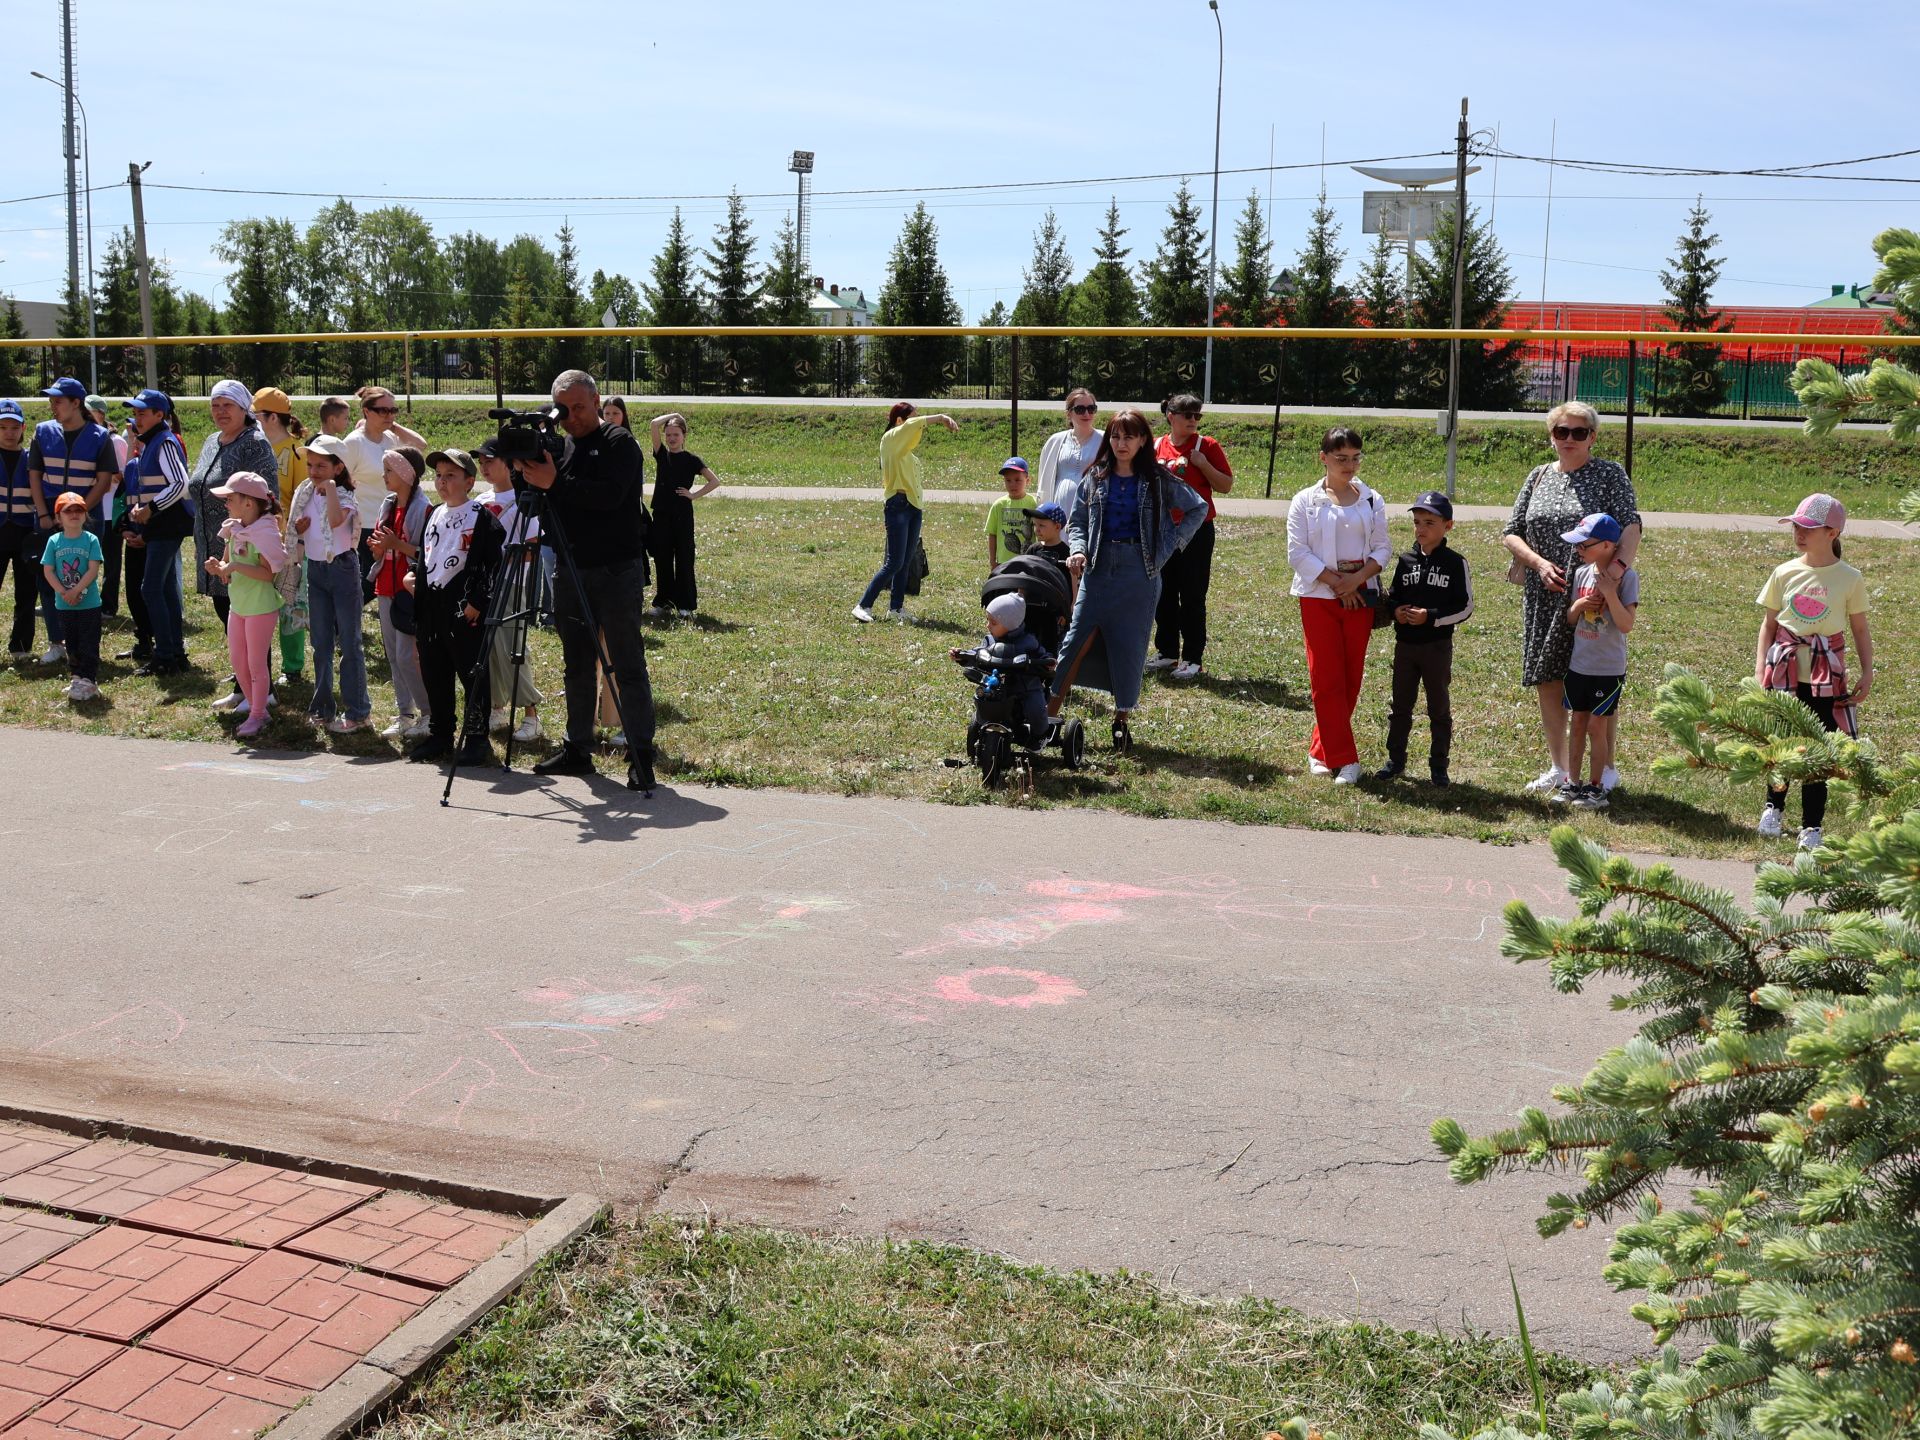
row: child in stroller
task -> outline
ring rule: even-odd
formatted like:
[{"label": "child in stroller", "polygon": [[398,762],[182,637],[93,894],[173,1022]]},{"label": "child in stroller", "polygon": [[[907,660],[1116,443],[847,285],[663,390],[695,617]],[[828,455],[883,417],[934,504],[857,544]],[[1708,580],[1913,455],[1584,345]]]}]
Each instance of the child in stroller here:
[{"label": "child in stroller", "polygon": [[974,718],[967,729],[967,756],[979,765],[985,785],[996,788],[1016,759],[1027,763],[1050,744],[1059,743],[1069,768],[1077,768],[1084,750],[1084,731],[1077,718],[1055,725],[1045,714],[1054,657],[1041,632],[1055,639],[1066,618],[1063,603],[1068,586],[1051,561],[1037,557],[1014,557],[986,580],[981,597],[988,616],[988,639],[976,649],[955,649],[949,653],[976,686]]}]

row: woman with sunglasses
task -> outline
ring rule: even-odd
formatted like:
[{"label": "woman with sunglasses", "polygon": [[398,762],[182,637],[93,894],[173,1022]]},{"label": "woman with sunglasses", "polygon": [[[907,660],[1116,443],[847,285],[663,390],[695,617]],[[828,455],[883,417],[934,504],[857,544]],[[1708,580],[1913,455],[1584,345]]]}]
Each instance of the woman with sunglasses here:
[{"label": "woman with sunglasses", "polygon": [[1079,585],[1067,633],[1062,641],[1049,713],[1056,716],[1074,683],[1111,691],[1114,700],[1113,745],[1123,753],[1131,747],[1130,714],[1138,705],[1149,641],[1166,566],[1207,520],[1206,499],[1156,460],[1152,427],[1138,411],[1122,408],[1110,420],[1095,459],[1083,477],[1066,532],[1069,571]]},{"label": "woman with sunglasses", "polygon": [[1568,723],[1564,692],[1575,629],[1565,622],[1566,593],[1573,568],[1572,547],[1561,537],[1589,514],[1610,514],[1623,528],[1613,569],[1618,574],[1632,567],[1641,538],[1641,524],[1633,484],[1621,464],[1592,456],[1599,420],[1596,410],[1581,402],[1567,402],[1548,412],[1547,425],[1556,459],[1535,468],[1523,483],[1502,538],[1515,563],[1508,576],[1524,583],[1523,684],[1536,690],[1551,766],[1524,788],[1532,792],[1554,792],[1567,783]]},{"label": "woman with sunglasses", "polygon": [[1090,390],[1082,387],[1071,390],[1065,400],[1070,427],[1049,437],[1043,445],[1038,462],[1038,505],[1057,504],[1071,517],[1081,477],[1097,455],[1104,433],[1095,423],[1098,410],[1097,400]]}]

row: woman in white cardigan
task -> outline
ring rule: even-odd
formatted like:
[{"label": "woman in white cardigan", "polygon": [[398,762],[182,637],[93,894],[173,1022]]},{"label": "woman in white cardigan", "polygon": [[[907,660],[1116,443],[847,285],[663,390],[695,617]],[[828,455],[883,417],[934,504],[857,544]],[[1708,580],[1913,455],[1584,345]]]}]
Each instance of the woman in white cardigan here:
[{"label": "woman in white cardigan", "polygon": [[1070,427],[1049,437],[1044,443],[1038,462],[1038,504],[1058,504],[1071,517],[1081,477],[1099,453],[1104,431],[1094,423],[1099,409],[1094,394],[1086,388],[1076,388],[1067,395],[1065,403]]},{"label": "woman in white cardigan", "polygon": [[1324,478],[1300,490],[1292,499],[1287,518],[1288,562],[1295,573],[1290,592],[1299,598],[1315,721],[1309,749],[1309,769],[1316,774],[1334,774],[1336,784],[1357,784],[1361,771],[1352,721],[1362,687],[1378,581],[1391,556],[1385,507],[1378,496],[1357,478],[1363,444],[1357,431],[1340,425],[1328,431],[1320,444]]}]

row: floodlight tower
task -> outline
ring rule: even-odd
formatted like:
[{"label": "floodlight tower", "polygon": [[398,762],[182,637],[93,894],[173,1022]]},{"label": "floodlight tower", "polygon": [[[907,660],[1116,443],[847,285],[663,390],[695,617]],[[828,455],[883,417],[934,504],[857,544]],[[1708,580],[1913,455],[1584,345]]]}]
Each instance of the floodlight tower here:
[{"label": "floodlight tower", "polygon": [[811,180],[815,159],[814,152],[797,150],[790,156],[789,171],[797,175],[796,236],[796,261],[799,272],[804,281],[810,285],[810,236]]},{"label": "floodlight tower", "polygon": [[[1402,188],[1398,190],[1370,190],[1363,192],[1363,234],[1385,233],[1390,241],[1406,248],[1406,292],[1411,295],[1414,246],[1433,235],[1438,215],[1449,206],[1451,196],[1427,193],[1430,186],[1457,180],[1456,167],[1388,167],[1352,166],[1361,175]],[[1478,173],[1479,166],[1468,166],[1466,174]]]}]

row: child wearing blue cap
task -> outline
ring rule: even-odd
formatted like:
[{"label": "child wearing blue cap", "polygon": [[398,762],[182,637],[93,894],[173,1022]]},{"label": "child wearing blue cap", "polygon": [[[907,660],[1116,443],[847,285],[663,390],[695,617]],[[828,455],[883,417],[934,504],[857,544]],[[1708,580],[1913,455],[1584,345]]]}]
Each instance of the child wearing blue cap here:
[{"label": "child wearing blue cap", "polygon": [[[1620,523],[1606,512],[1589,514],[1561,538],[1573,546],[1578,565],[1571,586],[1573,597],[1565,618],[1574,628],[1573,649],[1564,688],[1564,705],[1571,715],[1567,782],[1550,797],[1557,802],[1588,810],[1606,809],[1619,777],[1614,765],[1617,713],[1627,666],[1627,634],[1633,630],[1640,589],[1637,571],[1629,567],[1617,578],[1609,573],[1623,533]],[[1582,753],[1591,741],[1590,783],[1579,782]]]},{"label": "child wearing blue cap", "polygon": [[990,572],[1004,560],[1023,554],[1033,540],[1033,526],[1027,515],[1027,488],[1030,468],[1023,458],[1015,456],[1003,463],[999,473],[1007,491],[990,506],[985,529],[987,540]]}]

